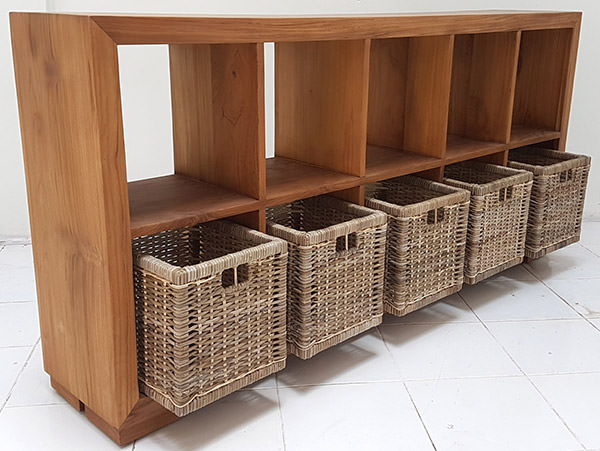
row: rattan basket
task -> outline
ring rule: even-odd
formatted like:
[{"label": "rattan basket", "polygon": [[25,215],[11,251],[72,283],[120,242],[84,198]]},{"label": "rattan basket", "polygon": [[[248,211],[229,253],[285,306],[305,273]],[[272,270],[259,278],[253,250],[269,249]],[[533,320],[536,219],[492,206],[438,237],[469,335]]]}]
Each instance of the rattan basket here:
[{"label": "rattan basket", "polygon": [[328,197],[321,197],[302,200],[267,210],[267,229],[269,233],[288,241],[289,256],[288,275],[288,351],[303,359],[308,359],[319,352],[381,323],[383,310],[383,285],[385,258],[386,216],[383,212],[376,211]]},{"label": "rattan basket", "polygon": [[179,416],[192,412],[234,391],[284,368],[286,359],[286,284],[287,244],[283,241],[238,225],[222,222],[212,222],[193,227],[174,230],[135,239],[133,243],[138,362],[138,376],[142,392]]},{"label": "rattan basket", "polygon": [[473,162],[463,162],[446,167],[444,182],[450,185],[469,190],[471,194],[470,202],[465,265],[464,283],[474,284],[523,261],[528,211],[532,182],[532,173],[496,165]]},{"label": "rattan basket", "polygon": [[579,241],[581,229],[581,223],[588,176],[591,160],[590,156],[572,154],[553,150],[537,148],[523,148],[511,151],[510,156],[509,166],[518,169],[528,170],[533,173],[533,183],[529,213],[525,252],[526,257],[534,259],[572,243]]},{"label": "rattan basket", "polygon": [[402,316],[460,290],[463,284],[463,272],[469,205],[469,195],[468,191],[417,177],[407,176],[385,181],[368,187],[366,206],[388,213],[388,222],[384,298],[384,311],[393,315]]}]

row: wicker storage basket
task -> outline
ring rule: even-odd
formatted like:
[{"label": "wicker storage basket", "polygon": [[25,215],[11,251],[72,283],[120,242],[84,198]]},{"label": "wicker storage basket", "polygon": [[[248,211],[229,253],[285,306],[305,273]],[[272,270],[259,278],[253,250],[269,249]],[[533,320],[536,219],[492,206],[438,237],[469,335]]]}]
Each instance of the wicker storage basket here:
[{"label": "wicker storage basket", "polygon": [[579,240],[584,201],[591,158],[587,156],[539,148],[524,148],[511,151],[510,156],[509,166],[518,169],[528,170],[534,174],[529,213],[525,252],[526,257],[534,259]]},{"label": "wicker storage basket", "polygon": [[465,162],[446,167],[444,182],[453,186],[470,190],[470,202],[464,277],[465,283],[474,284],[523,261],[528,211],[532,182],[532,174],[528,172],[500,166],[475,162]]},{"label": "wicker storage basket", "polygon": [[404,315],[460,290],[462,286],[469,203],[469,191],[452,187],[417,177],[405,176],[376,184],[370,187],[365,205],[388,213],[388,222],[384,298],[384,312],[399,316]]},{"label": "wicker storage basket", "polygon": [[213,222],[135,239],[133,243],[138,361],[138,376],[142,392],[179,416],[192,412],[236,390],[284,368],[286,357],[286,284],[287,244],[283,241],[237,225],[223,222]]},{"label": "wicker storage basket", "polygon": [[288,241],[289,256],[288,275],[288,306],[287,317],[288,351],[303,359],[308,359],[319,352],[381,323],[383,310],[383,284],[385,257],[386,217],[384,213],[372,210],[329,197],[320,197],[297,201],[291,204],[275,207],[267,211],[267,229],[269,233]]}]

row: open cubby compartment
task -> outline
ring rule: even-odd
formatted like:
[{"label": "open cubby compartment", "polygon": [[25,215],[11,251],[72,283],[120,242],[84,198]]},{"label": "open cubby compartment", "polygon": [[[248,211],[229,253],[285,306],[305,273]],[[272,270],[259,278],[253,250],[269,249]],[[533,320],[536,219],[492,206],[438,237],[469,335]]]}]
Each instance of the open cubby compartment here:
[{"label": "open cubby compartment", "polygon": [[262,43],[171,45],[169,49],[173,127],[174,175],[128,183],[131,223],[131,235],[135,237],[234,215],[250,215],[259,209],[259,199],[264,197],[265,184],[264,143],[264,68]]},{"label": "open cubby compartment", "polygon": [[370,182],[440,167],[445,149],[452,61],[453,35],[383,39],[372,39],[371,44],[369,83],[366,179]]},{"label": "open cubby compartment", "polygon": [[534,30],[524,31],[521,34],[511,132],[510,149],[560,138],[563,115],[563,98],[565,94],[569,61],[573,32],[572,28]]},{"label": "open cubby compartment", "polygon": [[448,136],[445,160],[447,164],[506,151],[510,136],[510,128],[517,58],[519,32],[494,32],[496,33],[460,34],[455,36],[448,127]]},{"label": "open cubby compartment", "polygon": [[366,113],[369,51],[368,40],[339,40],[312,42],[275,42],[275,157],[267,160],[267,205],[276,205],[329,192],[348,189],[359,185],[360,177],[364,175],[366,138]]}]

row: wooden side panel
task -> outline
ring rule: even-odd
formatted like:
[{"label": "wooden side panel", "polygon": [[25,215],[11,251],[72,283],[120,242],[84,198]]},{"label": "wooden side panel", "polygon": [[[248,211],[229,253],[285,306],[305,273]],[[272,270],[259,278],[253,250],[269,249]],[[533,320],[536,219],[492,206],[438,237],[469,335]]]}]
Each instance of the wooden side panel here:
[{"label": "wooden side panel", "polygon": [[456,35],[455,44],[448,132],[477,140],[509,143],[514,91],[514,82],[519,36],[519,32],[505,32],[501,33],[488,33],[473,35]]},{"label": "wooden side panel", "polygon": [[565,78],[564,91],[561,99],[560,114],[560,125],[561,137],[559,140],[557,148],[564,151],[566,146],[568,128],[573,90],[574,81],[580,34],[580,28],[581,24],[579,21],[576,26],[572,29],[567,69],[567,73]]},{"label": "wooden side panel", "polygon": [[45,369],[59,385],[94,410],[111,425],[120,426],[138,400],[131,250],[129,234],[129,217],[116,45],[93,21],[85,17],[35,14],[11,14],[11,26],[27,185]]},{"label": "wooden side panel", "polygon": [[276,90],[275,100],[276,132],[276,155],[298,160],[328,169],[357,176],[363,175],[365,169],[369,57],[369,40],[349,40],[343,41],[281,43],[275,44]]},{"label": "wooden side panel", "polygon": [[404,138],[403,149],[432,157],[442,158],[445,153],[452,67],[452,57],[454,40],[454,36],[437,36],[434,37],[410,38],[408,56],[405,117],[404,126]]},{"label": "wooden side panel", "polygon": [[536,127],[546,130],[560,130],[562,115],[561,108],[566,86],[567,76],[573,33],[573,29],[558,29],[554,30],[546,30],[526,31],[522,33],[521,39],[513,118],[513,123]]},{"label": "wooden side panel", "polygon": [[401,149],[404,144],[404,122],[406,90],[406,81],[408,57],[408,45],[409,39],[377,39],[371,41],[369,84],[368,115],[367,142],[372,145]]},{"label": "wooden side panel", "polygon": [[170,45],[170,61],[174,135],[175,173],[191,176],[258,199],[264,196],[265,174],[263,49],[262,44],[216,44],[212,45]]}]

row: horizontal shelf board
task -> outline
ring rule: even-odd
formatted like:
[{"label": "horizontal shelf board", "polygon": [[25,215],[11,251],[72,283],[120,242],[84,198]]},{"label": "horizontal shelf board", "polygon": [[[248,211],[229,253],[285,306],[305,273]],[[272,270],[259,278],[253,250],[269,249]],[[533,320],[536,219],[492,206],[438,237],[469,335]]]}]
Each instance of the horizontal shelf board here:
[{"label": "horizontal shelf board", "polygon": [[367,164],[365,180],[368,183],[400,176],[436,168],[442,166],[442,160],[437,158],[422,155],[412,152],[380,146],[367,145]]},{"label": "horizontal shelf board", "polygon": [[245,17],[225,16],[219,17],[197,16],[121,15],[91,15],[92,19],[118,44],[152,44],[175,43],[179,44],[302,41],[385,38],[463,33],[482,33],[520,29],[567,28],[577,26],[582,13],[572,12],[483,11],[477,12],[466,12],[386,15],[289,17],[266,16],[260,17]]},{"label": "horizontal shelf board", "polygon": [[132,238],[176,228],[189,226],[199,223],[234,215],[240,214],[259,209],[259,201],[214,185],[191,178],[179,175],[171,175],[155,178],[128,183]]},{"label": "horizontal shelf board", "polygon": [[547,141],[560,138],[562,132],[556,131],[539,129],[522,125],[512,125],[511,136],[509,147],[511,149],[523,146],[530,145]]},{"label": "horizontal shelf board", "polygon": [[447,145],[445,159],[445,164],[452,164],[458,162],[476,158],[504,151],[507,147],[506,144],[473,140],[457,135],[449,134],[447,140]]},{"label": "horizontal shelf board", "polygon": [[291,159],[280,157],[275,157],[266,160],[267,174],[267,206],[277,205],[300,199],[359,186],[362,178],[320,168]]}]

